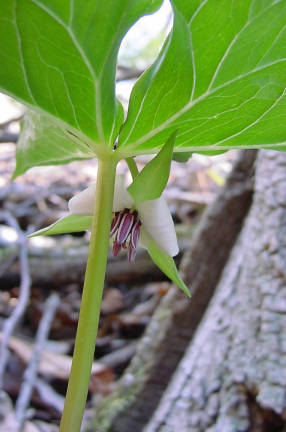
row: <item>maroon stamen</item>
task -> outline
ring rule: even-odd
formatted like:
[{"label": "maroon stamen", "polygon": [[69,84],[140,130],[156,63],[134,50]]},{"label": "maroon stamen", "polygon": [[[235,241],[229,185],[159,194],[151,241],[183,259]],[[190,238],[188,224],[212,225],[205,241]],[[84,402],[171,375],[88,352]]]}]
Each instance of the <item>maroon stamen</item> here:
[{"label": "maroon stamen", "polygon": [[128,253],[128,258],[129,262],[133,262],[135,258],[136,254],[136,249],[132,247],[131,241],[129,244]]},{"label": "maroon stamen", "polygon": [[139,237],[140,230],[140,226],[141,224],[139,220],[136,220],[136,221],[133,226],[130,235],[130,243],[133,249],[136,249]]},{"label": "maroon stamen", "polygon": [[136,215],[133,213],[127,212],[125,211],[122,216],[119,227],[117,232],[116,241],[121,244],[125,243],[126,240],[132,228]]},{"label": "maroon stamen", "polygon": [[[138,214],[136,211],[132,212],[126,208],[120,212],[116,212],[113,218],[111,225],[110,234],[110,238],[116,234],[113,244],[113,255],[117,256],[122,249],[128,249],[128,261],[134,261],[136,253],[136,249],[139,237],[141,221],[138,218]],[[130,243],[127,245],[128,238]]]},{"label": "maroon stamen", "polygon": [[110,237],[112,237],[116,232],[120,223],[122,216],[122,212],[116,212],[112,220],[110,231]]},{"label": "maroon stamen", "polygon": [[119,244],[115,238],[113,245],[113,256],[116,257],[119,253],[122,247],[122,245],[120,243]]}]

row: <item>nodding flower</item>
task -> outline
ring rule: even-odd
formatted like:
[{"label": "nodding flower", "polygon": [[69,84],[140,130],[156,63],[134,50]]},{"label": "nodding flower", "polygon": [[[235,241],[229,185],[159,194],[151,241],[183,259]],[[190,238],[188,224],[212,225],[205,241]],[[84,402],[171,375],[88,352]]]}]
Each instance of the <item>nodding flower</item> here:
[{"label": "nodding flower", "polygon": [[[136,205],[126,188],[122,176],[116,176],[113,206],[114,215],[112,221],[110,231],[110,237],[114,237],[113,248],[113,255],[117,256],[121,249],[127,249],[129,262],[135,259],[138,240],[143,247],[147,247],[146,232],[150,235],[160,248],[164,252],[171,257],[177,255],[179,250],[174,225],[171,214],[164,198],[161,196],[157,199],[143,202]],[[96,183],[76,195],[70,200],[68,204],[70,212],[76,214],[93,214],[96,187]]]}]

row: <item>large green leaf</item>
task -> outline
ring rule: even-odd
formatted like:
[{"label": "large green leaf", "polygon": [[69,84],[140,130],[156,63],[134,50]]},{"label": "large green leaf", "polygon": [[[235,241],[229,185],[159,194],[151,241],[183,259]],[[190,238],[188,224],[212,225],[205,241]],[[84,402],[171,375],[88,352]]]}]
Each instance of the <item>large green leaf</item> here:
[{"label": "large green leaf", "polygon": [[162,0],[107,0],[103,1],[87,0],[0,0],[0,90],[19,100],[31,108],[49,114],[62,127],[66,127],[85,140],[87,136],[94,142],[112,146],[123,118],[122,108],[118,104],[115,98],[115,72],[118,50],[123,36],[134,22],[143,14],[153,12],[160,4]]},{"label": "large green leaf", "polygon": [[222,151],[232,148],[251,148],[260,147],[286,150],[286,0],[192,0],[172,0],[174,12],[174,22],[173,29],[156,62],[138,81],[133,90],[127,120],[121,131],[118,150],[121,155],[130,154],[152,153],[162,145],[174,130],[178,129],[174,151]]},{"label": "large green leaf", "polygon": [[22,174],[31,167],[43,165],[51,165],[68,163],[74,160],[86,159],[94,157],[94,152],[92,147],[77,138],[73,133],[59,127],[47,117],[34,112],[30,111],[26,113],[16,150],[16,168],[13,177],[14,178]]}]

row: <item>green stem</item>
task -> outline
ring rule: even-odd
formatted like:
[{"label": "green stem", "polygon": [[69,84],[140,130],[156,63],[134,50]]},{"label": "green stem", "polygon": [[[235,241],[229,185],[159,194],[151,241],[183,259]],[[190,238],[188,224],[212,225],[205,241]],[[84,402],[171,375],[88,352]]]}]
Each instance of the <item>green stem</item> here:
[{"label": "green stem", "polygon": [[109,242],[109,235],[111,223],[116,164],[113,160],[99,160],[98,165],[97,183],[94,213],[85,279],[74,351],[71,371],[63,414],[60,426],[60,432],[79,432],[85,407],[91,370],[94,354],[99,319],[102,293],[106,267]]},{"label": "green stem", "polygon": [[129,157],[130,158],[126,158],[126,162],[128,166],[132,176],[133,180],[134,180],[136,176],[137,176],[139,172],[136,164],[133,158]]}]

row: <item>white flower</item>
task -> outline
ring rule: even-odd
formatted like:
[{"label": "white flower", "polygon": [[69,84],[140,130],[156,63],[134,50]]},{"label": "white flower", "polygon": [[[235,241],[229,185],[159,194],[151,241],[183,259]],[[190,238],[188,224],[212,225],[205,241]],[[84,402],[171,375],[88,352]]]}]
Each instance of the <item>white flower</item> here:
[{"label": "white flower", "polygon": [[[124,185],[122,176],[116,176],[113,207],[114,216],[111,227],[111,236],[115,235],[113,250],[114,255],[117,255],[122,247],[127,248],[128,241],[128,256],[129,260],[133,260],[135,256],[137,243],[141,224],[140,242],[145,246],[144,236],[144,228],[157,244],[167,255],[172,256],[177,255],[179,250],[173,221],[168,207],[165,200],[162,196],[157,199],[143,202],[135,206],[134,201]],[[76,195],[70,200],[68,204],[70,212],[76,214],[93,214],[96,187],[96,183]]]}]

